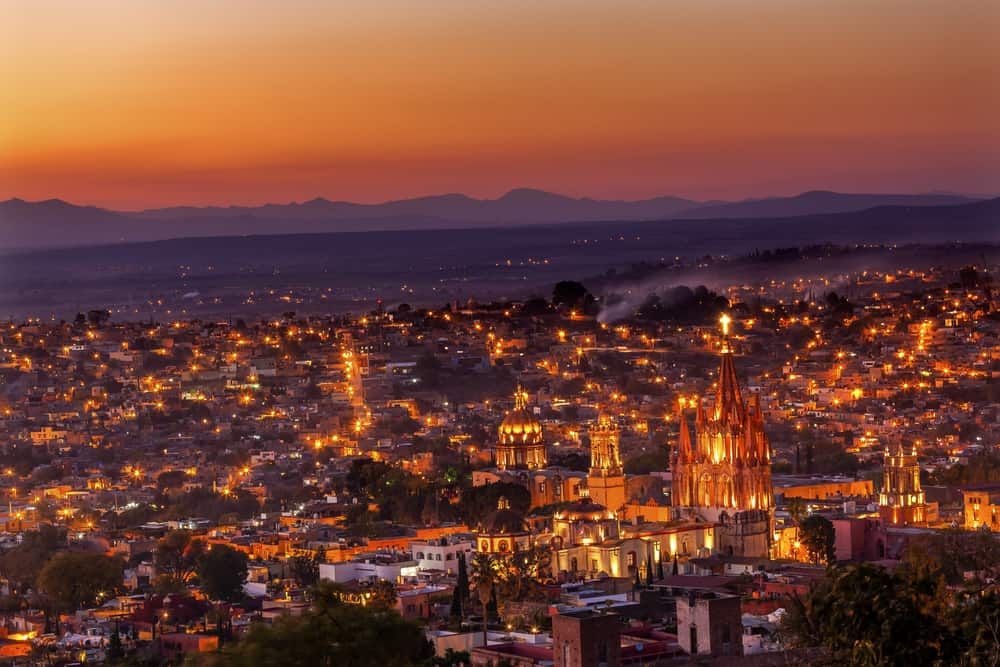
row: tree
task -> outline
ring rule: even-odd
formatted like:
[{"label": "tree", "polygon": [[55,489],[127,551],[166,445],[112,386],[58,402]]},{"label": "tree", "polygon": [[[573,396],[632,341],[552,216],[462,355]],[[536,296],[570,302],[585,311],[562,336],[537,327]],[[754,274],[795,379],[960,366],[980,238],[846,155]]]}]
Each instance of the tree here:
[{"label": "tree", "polygon": [[246,580],[248,572],[248,558],[244,553],[227,545],[216,544],[198,559],[197,570],[200,588],[211,599],[233,602],[239,601],[243,596],[243,585]]},{"label": "tree", "polygon": [[585,287],[581,283],[574,281],[560,281],[553,287],[552,305],[575,309],[586,309],[594,302],[594,298]]},{"label": "tree", "polygon": [[289,567],[291,576],[295,579],[296,583],[301,586],[313,586],[319,581],[319,564],[325,561],[325,556],[323,550],[318,550],[308,556],[296,556],[289,559]]},{"label": "tree", "polygon": [[94,552],[76,552],[64,551],[53,556],[42,568],[38,576],[38,587],[50,602],[52,609],[57,612],[68,612],[92,606],[100,600],[117,593],[122,584],[123,563],[118,559]]},{"label": "tree", "polygon": [[39,573],[43,566],[60,547],[65,546],[65,532],[49,524],[42,524],[37,531],[30,531],[23,534],[21,544],[5,552],[0,558],[0,573],[9,583],[12,594],[22,595],[35,585]]},{"label": "tree", "polygon": [[471,664],[471,654],[467,651],[456,651],[452,648],[448,648],[443,656],[433,658],[432,664],[438,667],[464,667]]},{"label": "tree", "polygon": [[910,542],[904,555],[903,567],[914,575],[933,576],[942,576],[949,585],[958,585],[964,581],[966,573],[970,572],[983,579],[994,579],[1000,570],[1000,544],[992,534],[955,528],[918,536]]},{"label": "tree", "polygon": [[432,352],[427,351],[417,359],[416,366],[416,373],[421,382],[425,387],[432,388],[438,386],[442,370],[442,365],[436,356]]},{"label": "tree", "polygon": [[551,557],[551,551],[541,548],[516,549],[509,557],[497,561],[497,567],[503,595],[505,599],[523,600],[531,596],[534,592],[535,583],[549,565]]},{"label": "tree", "polygon": [[800,541],[805,547],[809,555],[811,562],[831,565],[836,562],[835,543],[835,532],[832,522],[819,514],[812,514],[801,521],[799,528]]},{"label": "tree", "polygon": [[341,599],[338,587],[330,582],[322,581],[314,590],[312,608],[299,616],[282,616],[271,625],[255,624],[244,641],[229,646],[219,654],[204,656],[204,662],[221,667],[263,666],[312,667],[346,665],[358,667],[401,667],[425,663],[432,657],[432,651],[419,626],[404,620],[396,611],[352,604]]},{"label": "tree", "polygon": [[397,598],[397,591],[394,583],[390,581],[379,579],[373,583],[370,593],[371,596],[368,605],[376,609],[389,610],[394,608]]},{"label": "tree", "polygon": [[906,578],[869,563],[843,568],[831,568],[825,578],[813,585],[806,597],[793,596],[780,630],[792,646],[823,646],[831,653],[831,664],[904,666],[942,664],[936,661],[943,656],[956,656],[960,651],[955,634],[949,628],[949,611],[942,578]]},{"label": "tree", "polygon": [[160,473],[157,479],[157,486],[159,491],[162,492],[172,489],[182,488],[186,479],[186,473],[182,470],[171,470]]},{"label": "tree", "polygon": [[204,541],[197,539],[193,539],[189,531],[178,530],[168,533],[158,542],[154,552],[154,561],[159,574],[158,578],[157,587],[161,592],[179,592],[195,574],[199,560],[204,552]]},{"label": "tree", "polygon": [[106,310],[97,309],[88,311],[87,316],[87,320],[92,326],[99,327],[105,323],[110,319],[111,315],[110,311]]},{"label": "tree", "polygon": [[663,566],[662,555],[658,558],[657,565],[657,579],[662,581],[664,578],[664,571]]},{"label": "tree", "polygon": [[108,660],[112,662],[119,660],[124,657],[124,650],[121,639],[119,624],[117,620],[115,623],[114,630],[110,638],[108,646],[107,655]]},{"label": "tree", "polygon": [[482,606],[483,622],[483,633],[484,647],[486,643],[488,624],[488,606],[491,599],[495,594],[495,589],[500,582],[499,567],[498,562],[487,554],[479,553],[474,556],[471,566],[471,581],[476,591],[479,600]]},{"label": "tree", "polygon": [[449,613],[450,618],[454,621],[460,621],[463,616],[462,609],[463,611],[463,606],[461,592],[457,585],[453,590]]},{"label": "tree", "polygon": [[640,454],[625,461],[624,466],[624,471],[628,474],[632,474],[641,475],[660,470],[666,469],[669,459],[665,451],[653,451]]},{"label": "tree", "polygon": [[801,498],[795,497],[788,500],[788,511],[793,521],[796,525],[800,525],[802,518],[807,514],[807,507],[805,501]]},{"label": "tree", "polygon": [[454,619],[461,619],[464,615],[465,605],[469,598],[469,580],[467,570],[465,555],[464,553],[458,552],[457,576],[456,585],[453,592],[453,596],[450,614]]}]

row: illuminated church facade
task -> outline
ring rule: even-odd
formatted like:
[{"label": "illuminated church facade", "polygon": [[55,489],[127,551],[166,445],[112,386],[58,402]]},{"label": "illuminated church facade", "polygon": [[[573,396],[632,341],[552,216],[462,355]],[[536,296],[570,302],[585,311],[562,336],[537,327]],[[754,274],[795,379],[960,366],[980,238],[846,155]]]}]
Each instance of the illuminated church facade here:
[{"label": "illuminated church facade", "polygon": [[578,471],[548,465],[547,451],[542,424],[529,408],[527,394],[519,385],[514,396],[514,408],[506,414],[499,427],[494,452],[494,467],[473,471],[473,485],[478,486],[500,482],[518,484],[529,490],[532,508],[559,502],[570,502],[580,499],[586,484],[586,474]]},{"label": "illuminated church facade", "polygon": [[590,442],[591,463],[587,483],[589,497],[594,503],[604,506],[616,514],[622,513],[627,500],[626,491],[626,482],[620,452],[618,425],[613,418],[606,414],[601,414],[589,432]]},{"label": "illuminated church facade", "polygon": [[891,449],[886,449],[884,463],[883,487],[879,496],[879,510],[883,526],[926,526],[929,521],[937,520],[937,503],[928,504],[920,482],[920,468],[915,447],[908,451],[900,445]]},{"label": "illuminated church facade", "polygon": [[770,553],[774,506],[769,442],[765,432],[759,396],[755,395],[751,402],[744,401],[737,378],[732,350],[728,340],[728,316],[722,319],[724,333],[718,381],[713,404],[707,409],[700,397],[695,402],[695,420],[693,434],[681,409],[678,441],[671,457],[672,483],[671,501],[678,518],[692,517],[716,524],[717,551],[722,555],[768,557]]}]

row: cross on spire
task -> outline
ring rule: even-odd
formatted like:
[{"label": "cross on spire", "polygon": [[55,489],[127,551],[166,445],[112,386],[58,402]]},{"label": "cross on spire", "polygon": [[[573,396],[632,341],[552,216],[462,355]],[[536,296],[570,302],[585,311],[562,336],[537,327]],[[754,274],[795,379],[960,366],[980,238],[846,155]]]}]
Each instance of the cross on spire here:
[{"label": "cross on spire", "polygon": [[725,353],[729,352],[729,326],[731,322],[731,318],[727,314],[723,313],[721,316],[719,321],[721,326],[723,339],[722,344],[722,352]]},{"label": "cross on spire", "polygon": [[519,409],[518,410],[526,408],[527,402],[527,393],[523,389],[519,382],[516,387],[515,396],[515,409]]}]

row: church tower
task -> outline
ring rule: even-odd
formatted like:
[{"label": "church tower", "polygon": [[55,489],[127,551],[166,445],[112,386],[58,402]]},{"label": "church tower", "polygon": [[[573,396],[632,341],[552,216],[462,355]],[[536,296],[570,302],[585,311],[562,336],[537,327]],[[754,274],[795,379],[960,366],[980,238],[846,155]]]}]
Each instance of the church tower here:
[{"label": "church tower", "polygon": [[701,398],[695,400],[695,426],[693,435],[682,410],[679,415],[681,431],[671,459],[672,481],[672,504],[681,513],[692,514],[704,520],[721,524],[718,530],[718,550],[725,555],[767,557],[770,551],[772,514],[774,505],[770,465],[770,447],[764,428],[763,416],[758,395],[748,404],[741,395],[728,333],[730,318],[724,314],[721,320],[723,335],[718,381],[713,404],[707,410]]},{"label": "church tower", "polygon": [[926,526],[928,519],[928,508],[920,482],[920,471],[915,446],[908,452],[900,444],[893,452],[888,447],[885,452],[883,486],[879,498],[879,510],[883,526]]},{"label": "church tower", "polygon": [[589,496],[594,503],[601,505],[615,513],[622,509],[626,501],[625,481],[620,454],[619,441],[619,429],[612,417],[602,413],[598,418],[597,422],[589,431],[590,441],[591,463],[588,479]]}]

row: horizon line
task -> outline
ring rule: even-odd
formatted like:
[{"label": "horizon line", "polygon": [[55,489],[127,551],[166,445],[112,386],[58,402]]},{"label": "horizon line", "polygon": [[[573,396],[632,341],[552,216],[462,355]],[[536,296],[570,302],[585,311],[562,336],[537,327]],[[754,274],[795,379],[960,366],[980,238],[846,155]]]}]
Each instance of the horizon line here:
[{"label": "horizon line", "polygon": [[733,199],[695,199],[679,194],[660,194],[637,198],[600,198],[588,195],[577,196],[530,186],[511,187],[495,197],[478,197],[455,191],[434,193],[373,201],[366,201],[343,199],[331,199],[319,194],[307,199],[284,201],[269,201],[259,204],[226,203],[220,204],[179,203],[143,208],[119,208],[89,203],[80,203],[59,197],[51,197],[43,199],[26,199],[16,195],[5,198],[0,203],[19,202],[27,204],[61,203],[80,208],[93,208],[117,213],[134,214],[183,208],[206,209],[256,209],[272,206],[300,206],[315,202],[364,206],[376,206],[427,199],[458,197],[480,202],[496,202],[516,192],[531,192],[550,195],[574,201],[586,201],[606,203],[629,203],[642,202],[663,198],[684,199],[696,205],[734,204],[775,199],[787,199],[815,193],[844,195],[893,196],[951,196],[982,200],[998,198],[1000,193],[977,193],[947,190],[895,191],[884,192],[872,191],[845,191],[820,188],[812,188],[787,194],[771,194]]}]

